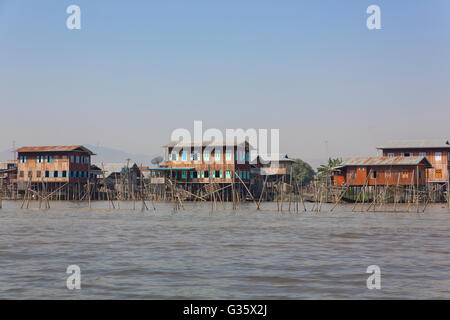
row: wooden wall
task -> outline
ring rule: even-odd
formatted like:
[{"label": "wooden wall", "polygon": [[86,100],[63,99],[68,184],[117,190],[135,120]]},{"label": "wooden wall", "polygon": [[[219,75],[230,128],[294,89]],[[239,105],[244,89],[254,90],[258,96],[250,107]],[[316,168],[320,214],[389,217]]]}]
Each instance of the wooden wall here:
[{"label": "wooden wall", "polygon": [[[198,150],[191,148],[185,148],[184,151],[187,152],[187,161],[182,161],[182,150],[177,150],[178,154],[178,161],[168,160],[168,168],[185,168],[192,167],[196,169],[192,170],[201,172],[206,171],[213,171],[217,170],[222,171],[222,178],[190,178],[189,170],[187,173],[187,178],[181,178],[181,171],[177,170],[178,174],[177,182],[207,183],[211,182],[220,183],[230,183],[234,181],[240,181],[240,179],[235,176],[235,172],[244,171],[250,173],[250,164],[247,160],[245,163],[238,163],[236,157],[237,147],[235,147],[231,155],[231,160],[227,161],[225,153],[225,147],[220,147],[216,148],[210,152],[209,161],[204,161],[203,153],[206,147],[202,147],[200,160],[196,161],[191,161],[190,153]],[[220,150],[220,161],[215,161],[215,154],[216,150]],[[231,178],[227,179],[226,176],[226,171],[231,171]],[[245,182],[250,182],[247,175],[241,179]],[[168,154],[173,153],[173,147],[168,147]],[[249,152],[247,147],[245,152]]]},{"label": "wooden wall", "polygon": [[[389,154],[394,154],[394,156],[400,156],[403,154],[410,153],[410,156],[418,156],[422,153],[425,153],[428,160],[433,166],[433,168],[427,169],[428,182],[441,182],[445,183],[449,181],[449,174],[450,160],[449,155],[450,149],[383,149],[383,156],[389,156]],[[442,177],[440,178],[436,177],[436,170],[442,170]],[[436,153],[439,152],[442,154],[440,161],[436,159]]]},{"label": "wooden wall", "polygon": [[[88,153],[77,151],[70,151],[66,152],[51,152],[19,153],[17,162],[18,160],[17,182],[29,182],[28,172],[32,172],[31,182],[64,182],[76,183],[79,182],[86,182],[88,178],[70,178],[70,171],[76,171],[89,172],[90,166],[90,157]],[[89,157],[89,164],[83,164],[80,159],[80,163],[70,163],[70,156],[85,156]],[[66,171],[67,175],[66,177],[45,177],[45,171],[52,171],[50,172],[59,171]],[[26,156],[26,162],[21,164],[20,160],[20,156]],[[52,156],[52,162],[50,163],[46,161],[46,156]],[[38,156],[42,156],[43,160],[40,164],[38,161]],[[40,171],[41,177],[37,177],[37,172]],[[21,171],[23,171],[23,177],[19,176]]]},{"label": "wooden wall", "polygon": [[[413,165],[409,166],[371,166],[347,167],[343,169],[343,174],[335,174],[334,180],[336,184],[341,185],[345,182],[347,185],[356,186],[362,186],[366,184],[370,186],[385,186],[387,185],[392,186],[399,185],[403,186],[412,184],[416,185],[418,184],[422,186],[427,183],[425,171],[426,169],[424,165]],[[417,171],[419,174],[419,178],[417,181]],[[367,181],[367,175],[370,173],[369,179]],[[374,176],[374,172],[376,172],[376,177]]]}]

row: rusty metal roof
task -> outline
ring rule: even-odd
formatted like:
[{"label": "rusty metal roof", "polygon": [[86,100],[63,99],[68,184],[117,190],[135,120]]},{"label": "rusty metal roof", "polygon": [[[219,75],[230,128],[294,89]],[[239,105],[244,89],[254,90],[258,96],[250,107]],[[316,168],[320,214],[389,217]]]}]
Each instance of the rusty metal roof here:
[{"label": "rusty metal roof", "polygon": [[407,157],[403,156],[399,156],[397,157],[359,157],[349,158],[344,161],[336,168],[351,166],[397,166],[418,165],[423,163],[429,168],[433,167],[429,161],[428,161],[426,157],[420,156]]},{"label": "rusty metal roof", "polygon": [[81,145],[74,145],[70,146],[33,146],[35,147],[28,146],[19,148],[13,151],[16,152],[21,153],[42,152],[51,152],[70,151],[74,151],[79,149],[79,151],[83,151],[89,153],[90,155],[94,155],[94,153],[85,147]]},{"label": "rusty metal roof", "polygon": [[425,148],[429,149],[434,148],[432,149],[439,148],[450,148],[450,142],[446,139],[435,139],[433,140],[396,140],[390,141],[381,147],[377,147],[377,149],[416,149]]},{"label": "rusty metal roof", "polygon": [[287,154],[277,154],[273,155],[261,154],[257,156],[261,159],[261,160],[269,162],[276,162],[276,161],[280,162],[284,161],[289,162],[295,162],[295,160],[291,158],[289,158]]}]

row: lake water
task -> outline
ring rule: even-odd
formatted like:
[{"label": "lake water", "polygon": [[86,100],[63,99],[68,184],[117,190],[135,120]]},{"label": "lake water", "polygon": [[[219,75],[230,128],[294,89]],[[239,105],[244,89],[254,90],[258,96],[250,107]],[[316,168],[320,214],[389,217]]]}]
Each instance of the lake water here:
[{"label": "lake water", "polygon": [[[20,202],[4,202],[0,214],[0,298],[23,299],[285,299],[309,299],[450,298],[450,211],[444,206],[429,207],[426,213],[371,213],[351,212],[351,206],[339,208],[331,214],[326,206],[322,213],[275,213],[276,203],[262,203],[263,212],[255,212],[253,203],[242,205],[238,211],[224,210],[212,213],[210,204],[187,203],[184,210],[174,212],[172,204],[156,203],[156,211],[130,210],[132,203],[121,203],[121,210],[104,210],[108,203],[94,203],[95,210],[85,210],[86,203],[53,203],[50,210],[19,210]],[[81,290],[68,290],[66,286],[66,267],[76,264],[81,268]],[[378,265],[381,269],[381,290],[369,290],[366,286],[367,275],[366,270],[369,265]]]}]

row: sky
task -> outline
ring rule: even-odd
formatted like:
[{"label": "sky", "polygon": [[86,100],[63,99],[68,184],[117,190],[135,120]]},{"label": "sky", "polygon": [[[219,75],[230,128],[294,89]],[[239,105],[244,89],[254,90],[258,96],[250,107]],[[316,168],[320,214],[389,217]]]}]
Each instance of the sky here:
[{"label": "sky", "polygon": [[[316,164],[329,156],[338,157],[375,155],[377,146],[388,140],[405,139],[450,138],[450,1],[317,0],[313,1],[289,0],[182,0],[160,1],[44,0],[40,1],[0,0],[0,150],[9,149],[15,140],[16,146],[89,144],[119,149],[130,153],[153,154],[162,153],[162,145],[169,141],[172,131],[178,128],[193,130],[193,120],[202,120],[204,128],[280,129],[280,151]],[[374,4],[381,8],[381,30],[370,30],[366,27],[367,7]],[[73,3],[81,8],[81,30],[68,30],[66,8]]]}]

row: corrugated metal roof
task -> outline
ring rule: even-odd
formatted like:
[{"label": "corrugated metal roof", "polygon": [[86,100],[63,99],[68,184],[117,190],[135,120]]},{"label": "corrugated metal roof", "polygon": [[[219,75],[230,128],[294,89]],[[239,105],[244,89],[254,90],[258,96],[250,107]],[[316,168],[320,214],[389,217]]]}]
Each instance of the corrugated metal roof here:
[{"label": "corrugated metal roof", "polygon": [[420,156],[408,157],[404,157],[398,156],[400,157],[357,157],[349,158],[342,162],[337,168],[341,167],[352,166],[392,166],[413,165],[417,165],[424,162],[426,166],[431,168],[432,166],[428,160],[424,157]]},{"label": "corrugated metal roof", "polygon": [[19,148],[13,151],[16,152],[22,152],[20,153],[29,152],[49,152],[68,151],[73,151],[79,149],[83,151],[87,152],[91,155],[94,155],[94,153],[85,147],[81,145],[74,145],[70,146],[28,146]]},{"label": "corrugated metal roof", "polygon": [[450,148],[450,144],[448,140],[444,139],[436,139],[432,140],[396,140],[390,141],[381,147],[377,147],[377,149],[403,149],[426,148]]},{"label": "corrugated metal roof", "polygon": [[109,177],[111,174],[115,173],[119,173],[123,172],[126,167],[128,166],[128,168],[132,168],[134,165],[133,163],[96,163],[92,164],[94,165],[101,169],[104,173],[105,177]]},{"label": "corrugated metal roof", "polygon": [[[282,154],[272,155],[262,154],[258,156],[264,161],[268,161],[269,158],[269,161],[288,161],[293,162],[296,160],[289,158],[287,154]],[[271,159],[274,158],[274,160]]]}]

